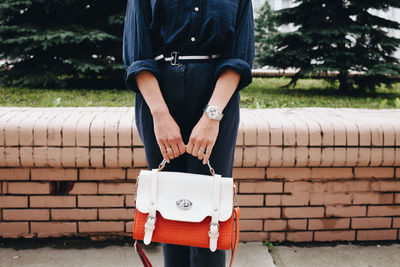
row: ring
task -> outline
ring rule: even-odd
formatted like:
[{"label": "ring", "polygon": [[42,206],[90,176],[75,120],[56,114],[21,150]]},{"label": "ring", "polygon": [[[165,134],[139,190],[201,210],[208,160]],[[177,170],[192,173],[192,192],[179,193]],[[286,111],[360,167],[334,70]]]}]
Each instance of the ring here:
[{"label": "ring", "polygon": [[173,150],[171,149],[173,148],[170,147],[166,148],[167,153],[168,152]]},{"label": "ring", "polygon": [[199,148],[198,153],[199,154],[204,150],[201,148]]}]

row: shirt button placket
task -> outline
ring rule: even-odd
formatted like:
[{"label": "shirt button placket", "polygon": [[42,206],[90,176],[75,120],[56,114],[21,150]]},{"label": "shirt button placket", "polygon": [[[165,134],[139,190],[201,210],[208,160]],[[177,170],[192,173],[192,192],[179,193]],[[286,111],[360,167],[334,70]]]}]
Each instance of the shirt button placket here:
[{"label": "shirt button placket", "polygon": [[200,0],[196,0],[194,1],[193,2],[192,14],[191,33],[190,40],[192,44],[195,44],[196,38],[197,33],[200,31],[201,23],[201,14],[199,4],[200,4]]}]

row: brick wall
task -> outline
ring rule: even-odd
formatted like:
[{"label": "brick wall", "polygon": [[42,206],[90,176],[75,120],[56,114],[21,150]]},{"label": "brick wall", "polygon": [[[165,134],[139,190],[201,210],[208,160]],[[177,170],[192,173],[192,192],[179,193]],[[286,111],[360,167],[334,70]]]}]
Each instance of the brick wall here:
[{"label": "brick wall", "polygon": [[[239,189],[239,203],[241,207],[241,241],[269,240],[274,241],[399,240],[400,223],[400,110],[339,109],[319,108],[242,109],[240,127],[236,146],[233,176]],[[143,146],[134,125],[134,108],[12,108],[0,108],[0,237],[40,237],[70,235],[81,236],[117,235],[131,236],[134,206],[132,193],[136,179],[141,169],[147,169]]]}]

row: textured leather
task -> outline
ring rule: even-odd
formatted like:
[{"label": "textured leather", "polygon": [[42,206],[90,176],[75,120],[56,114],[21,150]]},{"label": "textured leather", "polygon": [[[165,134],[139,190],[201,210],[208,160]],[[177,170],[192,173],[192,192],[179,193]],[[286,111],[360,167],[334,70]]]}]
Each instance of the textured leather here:
[{"label": "textured leather", "polygon": [[[228,266],[232,267],[235,257],[238,246],[239,238],[239,233],[240,233],[239,229],[240,213],[240,208],[235,206],[234,211],[234,220],[236,225],[233,231],[233,228],[232,231],[234,233],[234,237],[231,240],[231,254],[230,265]],[[144,267],[152,267],[152,266],[141,247],[137,242],[138,239],[136,239],[134,244],[136,251],[137,251],[142,262]],[[133,235],[135,239],[135,225],[134,227],[134,231]],[[136,213],[135,216],[136,218]]]},{"label": "textured leather", "polygon": [[[150,203],[151,179],[152,175],[158,174],[158,184],[156,210],[160,212],[165,219],[180,221],[195,222],[201,222],[208,216],[212,216],[213,204],[213,197],[214,177],[211,175],[205,175],[190,173],[164,171],[160,172],[147,170],[141,170],[138,179],[138,183],[136,205],[136,209],[143,213],[149,213],[151,209]],[[219,221],[226,221],[232,216],[233,196],[233,178],[221,177],[221,185],[219,209]],[[191,201],[192,206],[189,210],[184,210],[177,208],[176,201],[180,199],[186,199]]]},{"label": "textured leather", "polygon": [[[152,238],[152,242],[157,242],[190,246],[209,248],[209,238],[208,234],[211,217],[208,217],[201,222],[198,223],[194,222],[184,222],[164,219],[157,211],[157,219],[156,226],[153,232]],[[232,239],[234,239],[234,216],[232,211],[230,219],[219,223],[220,227],[219,232],[219,237],[217,243],[217,249],[229,250],[231,247]],[[133,230],[133,239],[143,240],[144,236],[144,225],[147,217],[147,213],[142,213],[136,209],[135,211]]]}]

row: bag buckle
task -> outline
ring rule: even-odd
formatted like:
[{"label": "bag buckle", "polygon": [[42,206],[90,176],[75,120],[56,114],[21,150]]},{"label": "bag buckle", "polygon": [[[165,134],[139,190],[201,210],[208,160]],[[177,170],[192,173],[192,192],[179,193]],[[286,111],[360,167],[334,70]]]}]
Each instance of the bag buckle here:
[{"label": "bag buckle", "polygon": [[180,66],[183,64],[181,63],[177,63],[177,62],[179,55],[180,52],[176,51],[172,51],[174,52],[171,52],[171,57],[172,57],[171,61],[171,65],[174,66]]}]

